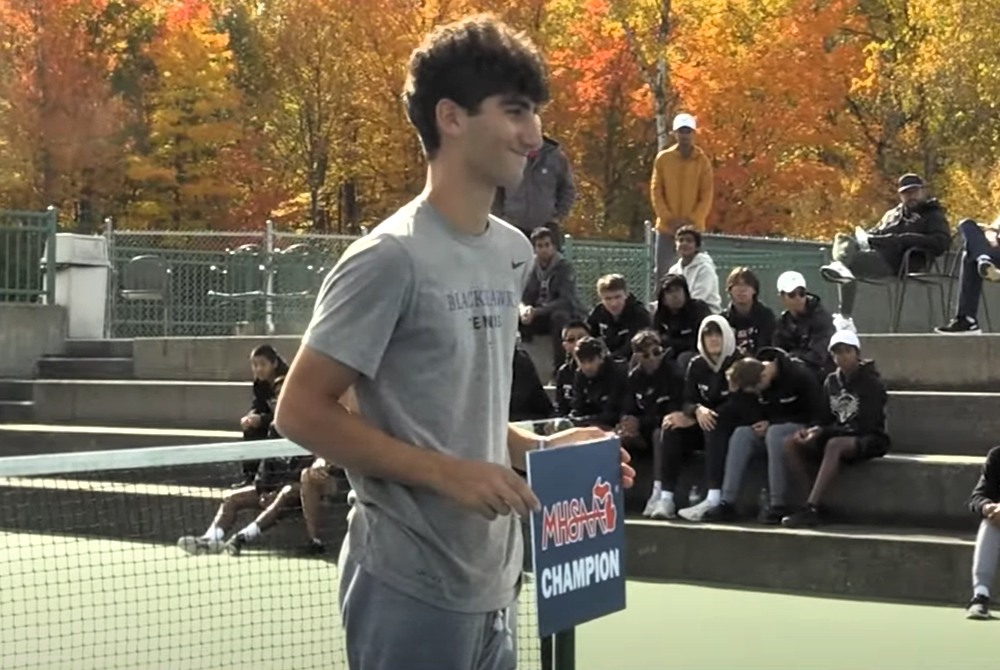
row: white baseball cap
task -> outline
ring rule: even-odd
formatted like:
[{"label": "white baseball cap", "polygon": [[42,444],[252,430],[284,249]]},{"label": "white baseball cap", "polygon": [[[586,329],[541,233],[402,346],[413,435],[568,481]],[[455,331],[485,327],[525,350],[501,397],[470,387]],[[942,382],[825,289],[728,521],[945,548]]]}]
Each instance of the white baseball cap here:
[{"label": "white baseball cap", "polygon": [[860,341],[858,336],[855,332],[848,330],[839,330],[831,338],[828,349],[832,352],[835,346],[842,344],[852,345],[860,351]]},{"label": "white baseball cap", "polygon": [[675,116],[672,128],[674,132],[682,128],[688,128],[694,130],[697,128],[696,121],[693,115],[682,113]]},{"label": "white baseball cap", "polygon": [[780,275],[777,281],[777,289],[779,293],[791,293],[799,288],[807,289],[806,280],[802,274],[796,271],[786,271]]}]

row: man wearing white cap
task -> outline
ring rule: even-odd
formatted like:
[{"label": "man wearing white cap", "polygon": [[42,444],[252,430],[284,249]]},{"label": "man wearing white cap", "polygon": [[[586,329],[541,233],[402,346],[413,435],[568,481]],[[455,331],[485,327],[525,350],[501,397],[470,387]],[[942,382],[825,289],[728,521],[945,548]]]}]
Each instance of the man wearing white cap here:
[{"label": "man wearing white cap", "polygon": [[782,525],[789,527],[816,526],[821,520],[821,502],[843,464],[854,464],[884,456],[891,446],[886,429],[886,414],[887,392],[873,361],[861,359],[859,337],[852,331],[842,330],[835,333],[829,341],[829,350],[838,368],[826,378],[823,389],[825,415],[816,426],[802,430],[785,441],[786,468],[793,481],[803,489],[810,484],[805,461],[820,461],[819,471],[809,493],[806,504],[797,512],[782,519]]},{"label": "man wearing white cap", "polygon": [[713,169],[710,160],[703,150],[695,145],[694,140],[697,125],[694,116],[683,113],[677,115],[673,122],[673,131],[678,143],[660,152],[656,157],[651,181],[651,198],[656,217],[655,277],[658,282],[673,264],[675,251],[674,235],[680,227],[687,225],[704,232],[706,219],[712,207],[713,193]]},{"label": "man wearing white cap", "polygon": [[774,337],[773,345],[782,349],[791,356],[803,361],[821,383],[833,368],[831,359],[827,350],[829,341],[835,330],[832,317],[823,307],[819,297],[807,291],[806,280],[800,272],[788,271],[780,275],[777,282],[777,289],[785,310],[779,318]]}]

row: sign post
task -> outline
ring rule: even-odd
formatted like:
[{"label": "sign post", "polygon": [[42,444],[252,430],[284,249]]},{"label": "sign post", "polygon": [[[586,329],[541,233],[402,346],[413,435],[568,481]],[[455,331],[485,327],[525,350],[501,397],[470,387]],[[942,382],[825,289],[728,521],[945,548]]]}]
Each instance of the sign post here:
[{"label": "sign post", "polygon": [[624,536],[624,495],[621,481],[620,442],[618,437],[529,453],[527,459],[528,482],[541,503],[541,510],[531,515],[532,558],[537,600],[539,635],[544,638],[570,629],[574,626],[625,609]]}]

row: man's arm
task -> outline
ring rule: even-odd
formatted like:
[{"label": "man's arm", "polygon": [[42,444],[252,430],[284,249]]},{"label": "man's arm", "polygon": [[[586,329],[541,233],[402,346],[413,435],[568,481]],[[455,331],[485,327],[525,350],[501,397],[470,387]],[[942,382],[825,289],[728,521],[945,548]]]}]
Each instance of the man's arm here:
[{"label": "man's arm", "polygon": [[987,507],[1000,501],[1000,447],[993,447],[989,453],[984,463],[980,477],[968,501],[968,509],[978,516],[986,517]]},{"label": "man's arm", "polygon": [[699,172],[698,195],[696,203],[692,213],[692,217],[696,226],[701,229],[705,228],[707,218],[712,208],[714,196],[714,170],[708,157],[703,155],[703,159],[701,168]]},{"label": "man's arm", "polygon": [[664,177],[663,173],[664,169],[664,162],[658,156],[654,164],[653,173],[651,177],[651,202],[657,217],[663,225],[667,225],[675,216],[671,210],[665,196]]}]

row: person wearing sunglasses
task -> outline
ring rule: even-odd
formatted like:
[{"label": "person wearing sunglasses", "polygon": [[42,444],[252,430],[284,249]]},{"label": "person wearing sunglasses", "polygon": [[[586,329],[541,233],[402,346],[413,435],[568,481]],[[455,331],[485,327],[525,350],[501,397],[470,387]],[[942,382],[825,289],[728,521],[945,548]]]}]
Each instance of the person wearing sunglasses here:
[{"label": "person wearing sunglasses", "polygon": [[801,273],[794,271],[788,271],[780,275],[777,282],[777,288],[785,310],[779,319],[774,338],[773,344],[807,365],[821,384],[834,369],[833,361],[828,351],[828,344],[835,331],[833,318],[822,305],[819,296],[808,291],[806,281]]},{"label": "person wearing sunglasses", "polygon": [[574,353],[578,342],[591,334],[583,321],[576,320],[568,323],[562,330],[562,344],[565,355],[564,361],[557,371],[554,380],[557,417],[568,417],[572,411],[573,393],[576,373],[578,369]]}]

